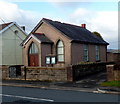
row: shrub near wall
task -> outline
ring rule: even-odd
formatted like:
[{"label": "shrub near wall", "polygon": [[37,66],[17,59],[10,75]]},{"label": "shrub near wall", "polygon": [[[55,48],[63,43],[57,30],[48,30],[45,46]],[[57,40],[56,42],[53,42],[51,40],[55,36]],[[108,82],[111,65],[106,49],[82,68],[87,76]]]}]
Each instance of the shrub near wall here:
[{"label": "shrub near wall", "polygon": [[74,65],[72,66],[73,72],[73,80],[75,81],[80,79],[85,76],[92,74],[97,73],[101,71],[106,71],[106,65],[108,64],[112,64],[110,63],[84,63],[86,64],[82,64]]}]

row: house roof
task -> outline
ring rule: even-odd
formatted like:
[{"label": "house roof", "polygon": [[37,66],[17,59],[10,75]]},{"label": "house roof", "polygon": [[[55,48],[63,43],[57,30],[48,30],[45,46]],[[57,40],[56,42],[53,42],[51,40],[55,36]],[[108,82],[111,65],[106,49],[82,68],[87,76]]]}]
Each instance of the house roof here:
[{"label": "house roof", "polygon": [[[18,28],[27,36],[28,34],[15,22],[9,22],[11,23],[0,24],[0,33],[2,33],[7,30],[11,28],[9,27],[12,27],[14,25]],[[12,28],[11,31],[13,31]]]},{"label": "house roof", "polygon": [[120,53],[120,49],[108,49],[107,52],[110,53]]},{"label": "house roof", "polygon": [[48,43],[52,44],[53,42],[49,39],[42,33],[32,33],[30,34],[25,38],[21,44],[21,47],[24,43],[25,44],[32,38],[33,38],[39,42],[40,43]]},{"label": "house roof", "polygon": [[34,28],[32,32],[33,32],[37,29],[38,29],[40,25],[44,22],[45,22],[49,24],[59,31],[64,35],[70,39],[73,41],[71,42],[80,42],[85,43],[98,44],[102,44],[107,45],[109,44],[105,41],[94,35],[88,30],[86,28],[82,28],[82,27],[70,24],[58,22],[59,21],[54,21],[49,19],[43,18],[38,25]]},{"label": "house roof", "polygon": [[8,23],[0,24],[0,31],[9,25],[13,23],[14,22],[10,22]]},{"label": "house roof", "polygon": [[37,39],[41,41],[41,43],[54,43],[49,39],[42,33],[34,33],[31,35],[34,35]]}]

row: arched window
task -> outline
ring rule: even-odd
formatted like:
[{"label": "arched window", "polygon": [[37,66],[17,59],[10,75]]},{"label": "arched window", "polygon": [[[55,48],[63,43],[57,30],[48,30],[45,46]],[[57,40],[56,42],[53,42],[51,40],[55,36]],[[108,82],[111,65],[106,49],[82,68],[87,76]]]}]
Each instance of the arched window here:
[{"label": "arched window", "polygon": [[38,48],[36,44],[34,43],[32,43],[29,48],[29,54],[37,54],[38,52]]},{"label": "arched window", "polygon": [[39,58],[38,47],[37,46],[33,41],[29,47],[28,56],[28,65],[31,66],[39,66]]},{"label": "arched window", "polygon": [[57,44],[57,58],[58,62],[64,62],[64,45],[62,41],[60,39]]}]

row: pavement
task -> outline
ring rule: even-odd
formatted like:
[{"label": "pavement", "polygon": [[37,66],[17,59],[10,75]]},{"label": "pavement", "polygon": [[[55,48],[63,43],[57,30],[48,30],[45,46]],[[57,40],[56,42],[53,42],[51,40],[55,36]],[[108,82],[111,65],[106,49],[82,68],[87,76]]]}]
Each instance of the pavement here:
[{"label": "pavement", "polygon": [[120,88],[112,87],[101,87],[100,84],[101,83],[105,81],[106,81],[106,73],[104,72],[99,73],[94,75],[88,76],[84,78],[81,79],[81,80],[74,82],[58,82],[42,81],[38,81],[22,80],[13,80],[15,79],[9,80],[2,80],[2,85],[5,86],[11,86],[26,87],[38,88],[51,89],[69,90],[81,91],[86,92],[100,93],[115,94],[120,94]]}]

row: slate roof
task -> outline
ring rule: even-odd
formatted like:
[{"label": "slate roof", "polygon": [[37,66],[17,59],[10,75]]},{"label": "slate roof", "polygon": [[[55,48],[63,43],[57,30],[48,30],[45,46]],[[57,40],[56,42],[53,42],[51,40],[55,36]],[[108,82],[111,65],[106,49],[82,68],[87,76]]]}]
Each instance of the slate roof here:
[{"label": "slate roof", "polygon": [[58,22],[59,21],[53,21],[49,19],[43,18],[42,20],[47,22],[48,23],[61,32],[66,36],[72,40],[72,42],[80,42],[85,43],[98,44],[102,44],[107,45],[109,44],[105,41],[94,35],[88,30],[86,28],[82,28],[82,27],[70,24]]},{"label": "slate roof", "polygon": [[0,24],[0,31],[12,23],[14,22],[9,22],[11,23]]},{"label": "slate roof", "polygon": [[32,33],[32,35],[34,35],[37,39],[41,41],[41,43],[53,43],[51,40],[47,38],[44,34],[40,33]]}]

